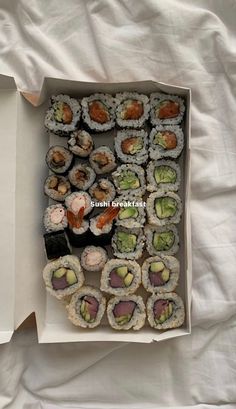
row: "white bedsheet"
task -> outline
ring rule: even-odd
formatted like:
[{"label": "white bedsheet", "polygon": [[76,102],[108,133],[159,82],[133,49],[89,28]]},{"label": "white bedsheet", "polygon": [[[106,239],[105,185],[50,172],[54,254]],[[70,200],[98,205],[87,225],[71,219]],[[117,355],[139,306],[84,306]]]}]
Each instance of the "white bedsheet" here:
[{"label": "white bedsheet", "polygon": [[0,0],[0,73],[15,76],[19,88],[29,91],[39,91],[44,75],[88,81],[127,81],[151,79],[192,88],[192,197],[191,201],[193,258],[193,331],[191,336],[151,345],[112,343],[90,343],[55,345],[37,345],[36,334],[30,331],[16,334],[10,343],[0,347],[0,408],[26,409],[87,408],[157,408],[236,409],[236,276],[235,272],[236,250],[236,133],[235,126],[236,88],[236,2],[232,0],[179,1],[175,0],[83,0]]}]

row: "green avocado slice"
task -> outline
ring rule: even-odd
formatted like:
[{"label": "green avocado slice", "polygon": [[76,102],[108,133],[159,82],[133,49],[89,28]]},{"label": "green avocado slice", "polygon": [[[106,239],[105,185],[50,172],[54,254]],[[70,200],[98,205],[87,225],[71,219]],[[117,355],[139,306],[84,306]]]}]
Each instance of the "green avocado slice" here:
[{"label": "green avocado slice", "polygon": [[163,262],[152,262],[150,265],[150,271],[154,273],[156,273],[160,272],[164,270],[165,266]]},{"label": "green avocado slice", "polygon": [[156,199],[155,202],[155,211],[158,218],[161,219],[172,217],[174,216],[177,210],[177,203],[175,199],[167,196],[168,197],[161,197]]},{"label": "green avocado slice", "polygon": [[118,325],[124,325],[130,321],[132,315],[130,314],[122,316],[119,317],[116,317],[115,320]]},{"label": "green avocado slice", "polygon": [[116,272],[119,277],[124,278],[128,273],[128,267],[126,266],[120,266],[122,267],[117,267]]},{"label": "green avocado slice", "polygon": [[137,218],[139,213],[137,209],[138,208],[132,207],[128,207],[130,208],[123,209],[122,208],[119,212],[118,218],[121,220],[127,219],[130,218]]},{"label": "green avocado slice", "polygon": [[137,238],[136,235],[120,231],[117,234],[117,248],[119,252],[126,253],[132,252],[135,250],[137,242]]},{"label": "green avocado slice", "polygon": [[53,277],[57,278],[61,278],[62,277],[66,274],[67,270],[66,268],[62,267],[53,272]]},{"label": "green avocado slice", "polygon": [[155,232],[153,236],[153,246],[156,250],[157,251],[166,251],[170,249],[173,245],[175,240],[175,236],[172,230],[169,231],[165,231],[160,233]]},{"label": "green avocado slice", "polygon": [[125,190],[132,189],[136,189],[140,187],[140,182],[138,177],[134,172],[127,170],[129,171],[123,171],[121,175],[119,176],[118,181],[118,182],[120,189]]},{"label": "green avocado slice", "polygon": [[175,183],[177,178],[177,175],[175,169],[174,169],[169,166],[165,165],[160,165],[162,166],[157,166],[154,171],[154,177],[157,184],[164,183]]}]

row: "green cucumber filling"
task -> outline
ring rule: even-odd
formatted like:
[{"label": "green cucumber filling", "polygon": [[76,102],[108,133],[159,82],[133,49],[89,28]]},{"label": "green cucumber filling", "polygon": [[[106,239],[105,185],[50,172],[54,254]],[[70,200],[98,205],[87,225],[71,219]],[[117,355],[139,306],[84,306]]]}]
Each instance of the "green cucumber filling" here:
[{"label": "green cucumber filling", "polygon": [[139,214],[138,209],[135,207],[128,207],[130,208],[121,209],[119,212],[118,216],[119,220],[123,220],[131,218],[137,218]]},{"label": "green cucumber filling", "polygon": [[155,208],[156,216],[160,219],[169,218],[174,216],[177,210],[177,203],[175,199],[167,196],[168,197],[161,197],[156,199],[155,202]]},{"label": "green cucumber filling", "polygon": [[172,230],[168,231],[166,231],[159,233],[155,232],[153,236],[153,247],[154,247],[156,251],[168,251],[173,245],[175,241],[175,236]]},{"label": "green cucumber filling", "polygon": [[53,107],[54,111],[54,118],[57,122],[67,124],[71,123],[73,116],[72,111],[70,107],[67,103],[61,101],[57,101],[59,102],[54,103]]},{"label": "green cucumber filling", "polygon": [[132,189],[136,189],[140,187],[140,182],[138,177],[135,172],[128,170],[124,170],[118,178],[118,184],[120,189],[125,190]]},{"label": "green cucumber filling", "polygon": [[165,165],[161,165],[161,166],[156,167],[154,171],[154,177],[157,184],[164,183],[175,183],[177,178],[177,175],[175,170],[169,166]]},{"label": "green cucumber filling", "polygon": [[137,237],[136,235],[120,231],[117,232],[117,237],[116,244],[118,251],[122,253],[129,253],[135,251],[135,250],[137,243]]},{"label": "green cucumber filling", "polygon": [[70,269],[68,269],[64,267],[61,267],[59,268],[53,272],[51,282],[52,282],[52,286],[54,290],[62,290],[75,284],[78,282],[77,277],[74,271]]}]

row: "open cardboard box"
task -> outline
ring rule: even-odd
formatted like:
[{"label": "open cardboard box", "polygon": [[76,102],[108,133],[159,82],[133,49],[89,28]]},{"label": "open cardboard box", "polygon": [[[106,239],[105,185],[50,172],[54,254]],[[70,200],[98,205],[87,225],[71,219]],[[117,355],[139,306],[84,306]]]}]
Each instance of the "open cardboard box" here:
[{"label": "open cardboard box", "polygon": [[[114,84],[88,83],[50,78],[45,79],[41,93],[37,95],[23,94],[17,90],[13,77],[0,76],[0,97],[1,149],[2,153],[1,166],[1,175],[2,199],[0,204],[1,214],[1,257],[2,261],[0,295],[0,343],[8,342],[11,338],[12,334],[31,313],[35,312],[39,342],[112,341],[139,342],[148,343],[190,334],[191,330],[191,241],[189,204],[190,184],[190,115],[191,91],[187,88],[172,86],[158,82],[148,81]],[[44,210],[48,203],[47,199],[43,194],[43,184],[48,172],[44,159],[49,146],[53,143],[53,137],[49,137],[44,127],[44,118],[48,103],[49,95],[63,93],[79,97],[102,91],[111,93],[127,91],[138,91],[147,94],[157,91],[161,91],[184,96],[186,102],[185,129],[185,149],[180,161],[183,181],[180,193],[184,204],[184,212],[180,226],[180,251],[177,257],[181,262],[180,283],[176,291],[183,299],[185,304],[186,318],[184,325],[180,328],[162,332],[154,330],[147,326],[139,331],[117,332],[111,329],[107,324],[105,320],[101,326],[93,330],[86,330],[75,327],[67,320],[65,307],[47,293],[42,278],[42,270],[46,263],[44,248],[42,218]],[[104,144],[103,136],[99,136],[99,145]]]}]

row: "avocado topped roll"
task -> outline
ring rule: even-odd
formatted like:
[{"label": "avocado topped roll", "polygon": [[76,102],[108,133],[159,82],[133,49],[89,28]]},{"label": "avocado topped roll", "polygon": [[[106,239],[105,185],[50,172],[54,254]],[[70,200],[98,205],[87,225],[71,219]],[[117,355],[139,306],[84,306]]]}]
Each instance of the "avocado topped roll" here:
[{"label": "avocado topped roll", "polygon": [[115,199],[115,202],[119,204],[120,208],[119,212],[116,218],[116,225],[125,227],[130,228],[139,228],[144,226],[146,218],[145,212],[145,208],[143,204],[142,198],[139,198],[135,196],[120,195],[119,198]]},{"label": "avocado topped roll", "polygon": [[111,327],[117,330],[131,330],[129,329],[138,330],[144,326],[146,317],[145,306],[143,300],[141,296],[133,295],[127,295],[129,296],[115,297],[111,298],[108,303],[107,308],[107,315],[109,323]]},{"label": "avocado topped roll", "polygon": [[100,147],[92,151],[90,155],[89,160],[91,166],[97,174],[104,174],[112,171],[116,168],[117,164],[116,165],[115,157],[111,149],[105,146],[100,146]]},{"label": "avocado topped roll", "polygon": [[68,136],[71,132],[75,131],[79,123],[81,114],[81,109],[79,101],[66,95],[61,94],[59,95],[51,97],[51,105],[46,113],[45,122],[45,127],[50,131],[60,136]]},{"label": "avocado topped roll", "polygon": [[114,186],[112,182],[109,180],[105,178],[101,178],[90,187],[89,192],[90,195],[92,199],[95,203],[100,203],[106,201],[108,202],[113,201],[116,195],[116,191]]},{"label": "avocado topped roll", "polygon": [[184,135],[182,130],[180,126],[176,125],[177,126],[168,125],[170,126],[159,126],[152,129],[149,138],[149,152],[151,159],[159,159],[168,157],[171,158],[177,158],[181,153],[183,149],[184,145]]},{"label": "avocado topped roll", "polygon": [[81,102],[83,115],[82,113],[84,123],[88,126],[91,131],[100,132],[106,131],[112,129],[115,125],[115,115],[116,99],[107,94],[97,93],[88,97],[84,97]]},{"label": "avocado topped roll", "polygon": [[65,177],[57,175],[49,175],[45,181],[44,186],[44,192],[47,196],[56,201],[63,202],[67,196],[71,193],[71,186],[69,180]]},{"label": "avocado topped roll", "polygon": [[57,146],[52,146],[47,153],[46,157],[46,161],[47,165],[54,173],[59,174],[65,174],[71,166],[72,164],[73,158],[73,154],[67,149],[62,146],[61,146],[55,145]]},{"label": "avocado topped roll", "polygon": [[155,192],[150,194],[150,195],[147,199],[147,211],[148,219],[149,223],[158,226],[163,226],[169,223],[173,223],[175,224],[179,223],[182,212],[182,207],[181,200],[177,194],[172,192],[163,193]]},{"label": "avocado topped roll", "polygon": [[150,161],[147,167],[147,179],[148,183],[147,186],[147,190],[151,192],[158,191],[178,191],[180,184],[181,177],[180,166],[173,161],[167,160],[160,160],[158,161]]},{"label": "avocado topped roll", "polygon": [[68,147],[71,152],[75,155],[83,158],[88,157],[93,149],[94,143],[93,145],[93,140],[90,134],[84,130],[77,130],[72,133],[71,133],[70,137],[68,141]]},{"label": "avocado topped roll", "polygon": [[125,92],[116,94],[117,103],[116,114],[116,120],[118,125],[123,128],[141,128],[144,124],[148,117],[150,108],[148,96],[134,92]]},{"label": "avocado topped roll", "polygon": [[101,280],[101,290],[107,293],[120,296],[132,294],[137,290],[141,283],[141,269],[138,263],[134,261],[122,259],[110,259],[105,265],[102,271]]},{"label": "avocado topped roll", "polygon": [[183,325],[185,318],[185,314],[184,305],[182,300],[175,292],[169,292],[171,293],[155,294],[150,296],[147,302],[147,315],[150,326],[154,328],[159,330],[163,330],[177,328]]},{"label": "avocado topped roll", "polygon": [[151,119],[152,126],[158,125],[165,124],[179,124],[182,122],[185,110],[184,100],[180,97],[175,95],[171,95],[160,93],[152,93],[150,97],[151,109],[150,115]]},{"label": "avocado topped roll", "polygon": [[142,256],[144,244],[145,239],[143,234],[142,229],[129,229],[122,227],[117,227],[114,235],[112,238],[112,246],[115,257],[133,260],[139,259]]},{"label": "avocado topped roll", "polygon": [[160,257],[156,256],[154,257],[150,257],[145,260],[142,266],[142,282],[144,287],[148,292],[155,293],[169,292],[174,291],[178,284],[180,267],[179,262],[175,257],[171,256],[164,256]]},{"label": "avocado topped roll", "polygon": [[69,175],[69,179],[72,185],[81,190],[87,190],[93,183],[95,181],[96,175],[94,171],[91,167],[86,164],[81,163],[76,165],[70,170]]},{"label": "avocado topped roll", "polygon": [[179,237],[177,228],[173,225],[169,225],[160,227],[149,225],[145,225],[144,231],[146,238],[146,245],[148,253],[153,256],[172,255],[176,254],[179,249]]},{"label": "avocado topped roll", "polygon": [[142,196],[145,192],[146,187],[145,184],[145,180],[144,171],[142,167],[134,164],[125,164],[118,167],[115,172],[112,173],[113,180],[117,190],[117,194],[131,194],[137,196]]},{"label": "avocado topped roll", "polygon": [[117,156],[122,162],[127,163],[135,163],[136,165],[140,165],[146,162],[148,158],[148,147],[147,149],[148,141],[148,135],[146,131],[142,130],[125,130],[121,131],[118,131],[115,140],[115,149]]}]

